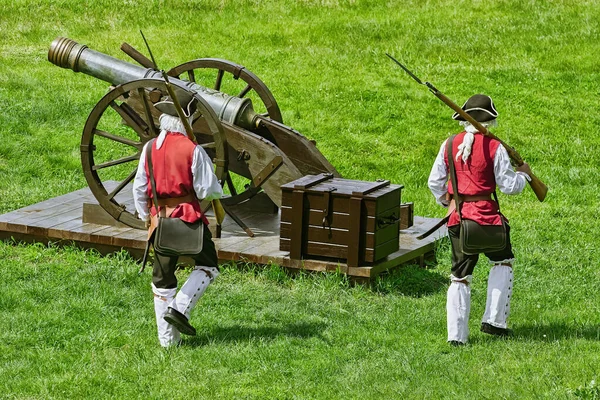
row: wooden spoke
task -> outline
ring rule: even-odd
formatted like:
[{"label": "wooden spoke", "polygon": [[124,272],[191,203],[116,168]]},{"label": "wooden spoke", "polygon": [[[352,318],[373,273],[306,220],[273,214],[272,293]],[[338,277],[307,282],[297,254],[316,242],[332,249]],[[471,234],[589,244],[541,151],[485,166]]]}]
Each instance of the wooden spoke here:
[{"label": "wooden spoke", "polygon": [[142,100],[146,117],[146,122],[148,126],[151,130],[154,136],[158,136],[159,133],[154,123],[153,117],[151,112],[149,100],[145,88],[141,87],[137,89],[139,95]]},{"label": "wooden spoke", "polygon": [[139,149],[142,147],[142,143],[137,141],[132,140],[119,136],[98,129],[94,129],[93,131],[94,135],[100,136],[120,143]]},{"label": "wooden spoke", "polygon": [[235,187],[231,178],[231,176],[228,172],[226,179],[226,182],[230,192],[232,196],[236,196],[237,195],[237,191]]},{"label": "wooden spoke", "polygon": [[127,124],[133,128],[138,135],[142,138],[148,137],[148,127],[143,128],[141,124],[146,125],[146,124],[141,118],[127,103],[123,103],[119,105],[113,100],[109,105],[124,119]]},{"label": "wooden spoke", "polygon": [[97,170],[129,162],[138,160],[139,156],[139,152],[137,154],[130,156],[107,162],[95,165],[92,168],[92,170]]},{"label": "wooden spoke", "polygon": [[[153,106],[167,90],[164,79],[148,78],[125,83],[113,88],[99,101],[91,112],[85,125],[80,148],[83,168],[86,180],[99,205],[118,221],[134,228],[143,229],[145,224],[135,215],[135,210],[127,210],[121,199],[134,181],[137,171],[136,165],[144,145],[157,134],[156,118],[157,112]],[[201,131],[207,137],[203,140],[209,142],[204,144],[211,156],[220,161],[214,164],[215,173],[220,181],[224,181],[228,170],[228,156],[223,129],[219,119],[208,103],[181,83],[172,82],[181,90],[188,91],[198,99],[198,114],[203,115]],[[120,121],[126,132],[121,133],[121,128],[114,130],[104,127],[107,122],[111,127],[115,120]],[[109,179],[114,182],[107,186],[105,179]],[[185,75],[186,70],[175,75]],[[193,71],[190,79],[195,81]]]},{"label": "wooden spoke", "polygon": [[216,146],[215,142],[210,142],[202,144],[201,143],[201,147],[205,149],[212,149],[216,148]]},{"label": "wooden spoke", "polygon": [[191,68],[188,72],[189,81],[194,83],[196,82],[195,77],[194,70],[192,69]]},{"label": "wooden spoke", "polygon": [[[222,87],[225,79],[241,80],[248,85],[236,96],[240,98],[246,96],[250,90],[254,91],[268,112],[269,118],[279,122],[283,121],[279,107],[273,95],[264,83],[254,74],[243,66],[224,60],[205,58],[207,59],[198,59],[187,62],[171,69],[168,74],[174,76],[179,76],[192,71],[207,70],[212,69],[216,70],[216,81],[212,82],[205,82],[205,87],[212,88],[220,92],[225,92]],[[199,75],[197,84],[201,84],[202,79]],[[225,93],[234,97],[236,93]]]},{"label": "wooden spoke", "polygon": [[124,181],[123,181],[108,195],[108,199],[111,200],[128,184],[133,180],[137,172],[137,168],[136,168],[126,177]]},{"label": "wooden spoke", "polygon": [[249,83],[237,96],[237,97],[241,98],[245,96],[251,89],[252,91],[252,87]]},{"label": "wooden spoke", "polygon": [[220,91],[223,76],[225,71],[221,69],[219,69],[217,74],[217,78],[215,83],[214,90]]}]

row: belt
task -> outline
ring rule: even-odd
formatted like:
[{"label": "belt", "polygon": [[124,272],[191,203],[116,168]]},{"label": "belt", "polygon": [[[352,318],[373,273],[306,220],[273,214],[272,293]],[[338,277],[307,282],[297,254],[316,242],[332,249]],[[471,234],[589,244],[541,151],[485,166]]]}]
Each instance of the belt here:
[{"label": "belt", "polygon": [[[450,205],[447,215],[427,231],[417,237],[418,240],[422,240],[436,231],[448,222],[450,216],[454,210],[453,205],[453,201]],[[485,201],[492,200],[491,195],[490,194],[486,195],[464,196],[461,196],[461,202],[468,202]],[[452,200],[453,195],[447,193],[445,198],[449,201]]]},{"label": "belt", "polygon": [[166,206],[167,207],[175,207],[180,204],[185,203],[190,203],[196,200],[196,196],[193,194],[188,194],[188,195],[180,197],[172,198],[158,198],[157,201],[158,205],[162,207]]},{"label": "belt", "polygon": [[462,202],[468,202],[485,201],[492,200],[492,198],[490,194],[486,194],[488,195],[471,195],[473,196],[467,195],[461,195],[460,197]]}]

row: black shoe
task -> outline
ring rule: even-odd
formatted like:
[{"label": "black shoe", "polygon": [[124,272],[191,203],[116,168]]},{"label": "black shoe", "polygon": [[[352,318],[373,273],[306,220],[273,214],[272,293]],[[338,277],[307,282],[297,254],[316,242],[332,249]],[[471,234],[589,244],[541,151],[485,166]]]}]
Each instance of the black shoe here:
[{"label": "black shoe", "polygon": [[451,346],[456,347],[463,346],[467,344],[459,341],[453,340],[448,342]]},{"label": "black shoe", "polygon": [[186,335],[192,336],[196,336],[196,330],[193,326],[189,324],[188,318],[177,310],[169,306],[163,318],[170,324],[174,326],[182,333]]},{"label": "black shoe", "polygon": [[512,331],[513,330],[496,327],[488,323],[482,323],[481,328],[481,332],[492,335],[505,337],[508,336],[512,335]]}]

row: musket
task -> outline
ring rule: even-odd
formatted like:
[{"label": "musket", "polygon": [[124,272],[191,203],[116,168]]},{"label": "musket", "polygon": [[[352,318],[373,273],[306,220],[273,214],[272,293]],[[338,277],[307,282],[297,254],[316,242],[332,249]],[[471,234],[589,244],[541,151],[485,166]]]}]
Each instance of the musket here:
[{"label": "musket", "polygon": [[145,251],[143,256],[142,263],[138,272],[138,275],[141,275],[144,271],[146,265],[150,247],[151,242],[149,238],[146,243]]},{"label": "musket", "polygon": [[[179,102],[170,83],[168,75],[164,70],[160,70],[165,81],[165,84],[170,97],[172,98],[174,105],[179,117],[183,124],[186,131],[187,136],[191,139],[193,143],[197,144],[196,138],[188,119],[187,119]],[[225,210],[220,200],[216,199],[211,202],[217,223],[220,227],[224,219],[225,215]],[[140,30],[141,35],[144,41],[151,58],[155,70],[159,71],[159,70],[149,45],[142,31]]]},{"label": "musket", "polygon": [[[480,133],[491,138],[499,141],[507,151],[510,158],[516,166],[520,166],[524,164],[524,161],[515,149],[508,145],[492,133],[480,123],[473,118],[460,107],[442,93],[434,86],[429,82],[423,82],[402,64],[389,54],[385,54],[397,64],[414,79],[418,83],[426,86],[432,93],[453,110],[474,126]],[[547,187],[538,177],[531,173],[529,175],[531,179],[529,183],[537,198],[540,202],[544,201],[548,191]]]},{"label": "musket", "polygon": [[[151,62],[156,71],[160,71],[164,80],[167,91],[172,100],[179,118],[182,122],[186,131],[187,136],[194,144],[198,144],[188,119],[185,114],[170,82],[167,73],[163,70],[159,70],[159,69],[149,45],[142,31],[140,30],[141,35],[151,58]],[[220,226],[225,216],[225,212],[221,202],[217,199],[212,200],[212,205],[218,225]],[[148,238],[143,258],[142,265],[137,274],[141,274],[144,270],[150,246],[150,238]]]}]

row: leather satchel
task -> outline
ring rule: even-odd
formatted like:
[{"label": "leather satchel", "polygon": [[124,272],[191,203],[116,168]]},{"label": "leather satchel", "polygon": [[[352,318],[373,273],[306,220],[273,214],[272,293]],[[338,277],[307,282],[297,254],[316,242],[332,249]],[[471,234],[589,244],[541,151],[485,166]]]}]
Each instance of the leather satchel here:
[{"label": "leather satchel", "polygon": [[188,223],[178,218],[171,218],[167,217],[164,207],[159,213],[158,199],[153,171],[152,159],[151,155],[154,138],[147,147],[147,160],[153,197],[153,202],[158,214],[158,223],[154,233],[154,240],[153,245],[156,252],[162,255],[169,256],[195,255],[200,253],[203,249],[204,223]]},{"label": "leather satchel", "polygon": [[502,225],[480,225],[475,221],[468,219],[462,219],[460,226],[460,235],[462,251],[464,254],[471,255],[475,254],[495,252],[503,250],[506,246],[506,229],[504,219]]},{"label": "leather satchel", "polygon": [[[500,213],[503,225],[479,225],[476,221],[462,218],[461,213],[462,198],[458,192],[457,176],[454,164],[452,145],[455,135],[448,140],[447,148],[448,160],[454,193],[453,197],[456,203],[456,210],[459,216],[460,224],[460,244],[462,253],[469,255],[494,252],[503,250],[506,246],[507,242],[507,231],[505,217]],[[499,208],[499,203],[497,198],[496,191],[492,193]]]},{"label": "leather satchel", "polygon": [[170,256],[193,255],[199,254],[202,250],[203,246],[203,237],[204,223],[196,223],[190,224],[178,218],[159,217],[154,239],[154,247],[155,251],[162,255]]}]

